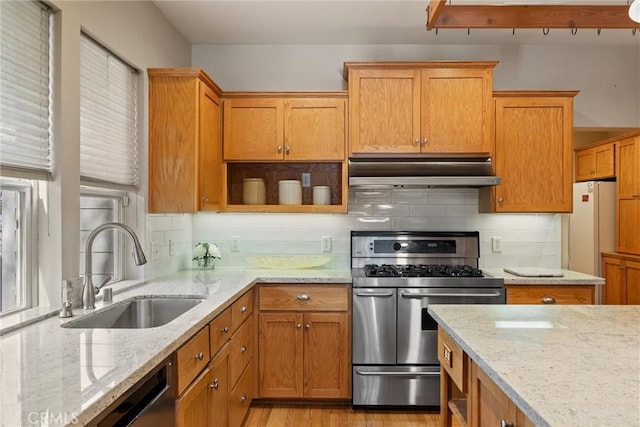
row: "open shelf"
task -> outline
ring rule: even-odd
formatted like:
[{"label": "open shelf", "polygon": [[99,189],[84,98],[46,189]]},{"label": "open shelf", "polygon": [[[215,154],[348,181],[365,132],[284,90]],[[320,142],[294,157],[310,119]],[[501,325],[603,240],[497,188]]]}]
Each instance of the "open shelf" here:
[{"label": "open shelf", "polygon": [[460,427],[467,427],[467,399],[460,398],[458,399],[452,399],[448,401],[448,406],[453,416],[457,422]]}]

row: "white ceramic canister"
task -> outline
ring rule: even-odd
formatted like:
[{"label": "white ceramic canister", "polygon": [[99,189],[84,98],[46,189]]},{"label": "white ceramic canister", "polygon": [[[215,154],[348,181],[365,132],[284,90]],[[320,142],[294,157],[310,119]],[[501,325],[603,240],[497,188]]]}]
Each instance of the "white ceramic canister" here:
[{"label": "white ceramic canister", "polygon": [[252,205],[261,205],[266,204],[266,191],[265,186],[264,179],[260,178],[244,178],[243,181],[242,200],[243,204]]},{"label": "white ceramic canister", "polygon": [[302,192],[301,181],[297,180],[279,180],[279,204],[284,205],[298,205],[302,204]]},{"label": "white ceramic canister", "polygon": [[327,205],[331,204],[331,200],[330,187],[328,186],[313,186],[313,205]]}]

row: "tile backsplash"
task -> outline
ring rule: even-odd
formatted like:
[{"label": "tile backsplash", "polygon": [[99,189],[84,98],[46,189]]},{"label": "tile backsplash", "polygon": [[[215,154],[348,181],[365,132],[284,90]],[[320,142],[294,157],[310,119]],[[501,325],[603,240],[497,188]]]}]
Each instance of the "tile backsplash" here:
[{"label": "tile backsplash", "polygon": [[[161,242],[159,259],[152,261],[150,269],[157,276],[173,270],[190,267],[190,245],[200,241],[216,242],[224,257],[216,263],[225,266],[249,266],[244,257],[251,254],[321,254],[321,238],[331,236],[333,260],[327,266],[348,269],[350,261],[350,230],[445,230],[454,231],[467,230],[480,232],[480,267],[528,266],[558,268],[561,264],[561,214],[478,214],[478,189],[396,189],[376,191],[355,191],[349,193],[349,214],[279,214],[201,213],[193,215],[149,215],[149,241]],[[495,236],[503,238],[502,253],[492,253],[491,239]],[[239,241],[239,252],[231,252],[231,240]],[[173,251],[170,256],[168,240],[172,240]]]}]

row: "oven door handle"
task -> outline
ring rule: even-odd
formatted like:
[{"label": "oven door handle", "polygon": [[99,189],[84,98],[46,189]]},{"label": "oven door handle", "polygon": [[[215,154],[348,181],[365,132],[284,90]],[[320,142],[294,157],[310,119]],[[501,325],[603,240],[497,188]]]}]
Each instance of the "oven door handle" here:
[{"label": "oven door handle", "polygon": [[406,372],[384,371],[364,371],[356,368],[356,374],[364,376],[390,376],[405,377],[412,376],[410,377],[421,376],[439,376],[441,372],[437,371],[415,372]]},{"label": "oven door handle", "polygon": [[394,292],[360,292],[356,291],[356,296],[363,297],[390,297],[394,296]]},{"label": "oven door handle", "polygon": [[500,292],[484,293],[408,293],[402,292],[401,297],[405,298],[409,298],[418,299],[432,297],[488,297],[498,297],[502,295]]}]

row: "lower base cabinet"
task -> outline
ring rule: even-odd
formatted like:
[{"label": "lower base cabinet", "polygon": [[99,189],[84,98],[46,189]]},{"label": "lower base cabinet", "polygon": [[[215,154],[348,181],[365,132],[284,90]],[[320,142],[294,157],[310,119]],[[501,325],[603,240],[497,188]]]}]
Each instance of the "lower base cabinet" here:
[{"label": "lower base cabinet", "polygon": [[247,366],[241,375],[238,381],[232,389],[229,396],[229,426],[241,426],[253,399],[254,380],[253,371],[253,365],[252,360]]},{"label": "lower base cabinet", "polygon": [[534,427],[533,423],[523,414],[511,400],[450,337],[445,331],[438,327],[438,356],[441,366],[441,402],[440,427],[447,427],[457,426],[464,427],[480,427],[491,426],[514,427]]},{"label": "lower base cabinet", "polygon": [[604,304],[613,305],[636,305],[640,304],[640,257],[620,254],[603,254],[602,258],[603,268],[603,272],[606,282],[604,289]]}]

